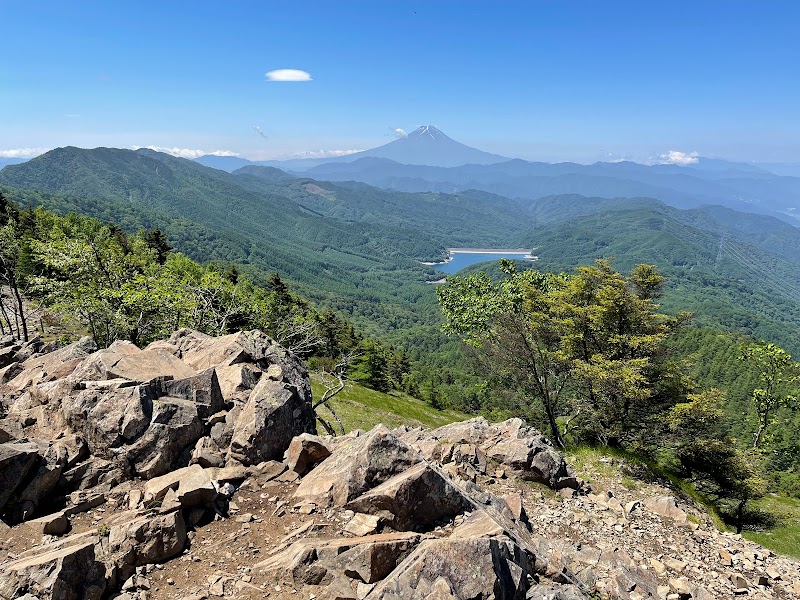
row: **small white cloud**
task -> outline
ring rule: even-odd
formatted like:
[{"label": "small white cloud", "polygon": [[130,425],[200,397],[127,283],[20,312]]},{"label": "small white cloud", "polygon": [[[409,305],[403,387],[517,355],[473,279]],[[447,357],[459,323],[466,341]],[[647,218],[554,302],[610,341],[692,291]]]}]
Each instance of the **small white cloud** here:
[{"label": "small white cloud", "polygon": [[179,148],[175,147],[171,148],[150,145],[148,146],[132,146],[130,149],[137,150],[141,148],[146,148],[158,152],[163,152],[178,157],[190,159],[198,158],[205,155],[224,156],[239,156],[239,154],[228,150],[222,150],[208,151],[200,149],[193,149]]},{"label": "small white cloud", "polygon": [[312,79],[311,75],[306,71],[295,69],[280,69],[267,72],[265,76],[269,81],[286,82],[300,82],[311,81]]},{"label": "small white cloud", "polygon": [[307,151],[294,153],[287,155],[287,158],[330,158],[344,156],[362,151],[358,149],[343,149],[341,150],[329,150]]},{"label": "small white cloud", "polygon": [[19,148],[15,149],[0,150],[0,157],[5,158],[31,158],[43,154],[49,150],[45,148]]},{"label": "small white cloud", "polygon": [[390,129],[398,139],[407,137],[407,132],[401,128],[396,128],[390,127]]},{"label": "small white cloud", "polygon": [[699,163],[699,155],[696,151],[689,153],[671,150],[668,153],[659,155],[660,160],[661,158],[662,164],[671,164],[684,166]]},{"label": "small white cloud", "polygon": [[253,129],[257,132],[259,136],[265,139],[269,139],[266,133],[257,125],[253,125]]}]

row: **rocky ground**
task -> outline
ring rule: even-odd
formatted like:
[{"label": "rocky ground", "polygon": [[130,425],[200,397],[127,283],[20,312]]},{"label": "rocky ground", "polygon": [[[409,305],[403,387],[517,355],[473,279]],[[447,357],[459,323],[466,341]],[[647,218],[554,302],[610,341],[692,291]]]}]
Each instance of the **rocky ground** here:
[{"label": "rocky ground", "polygon": [[573,471],[540,434],[516,419],[492,425],[480,418],[431,430],[381,427],[337,438],[315,437],[308,375],[302,363],[258,331],[214,338],[183,330],[142,350],[123,342],[98,352],[87,339],[64,348],[0,340],[0,598],[119,598],[124,600],[241,598],[372,599],[407,598],[460,599],[687,598],[800,598],[800,564],[716,528],[703,513],[658,484],[623,478],[624,465],[611,465],[606,474]]}]

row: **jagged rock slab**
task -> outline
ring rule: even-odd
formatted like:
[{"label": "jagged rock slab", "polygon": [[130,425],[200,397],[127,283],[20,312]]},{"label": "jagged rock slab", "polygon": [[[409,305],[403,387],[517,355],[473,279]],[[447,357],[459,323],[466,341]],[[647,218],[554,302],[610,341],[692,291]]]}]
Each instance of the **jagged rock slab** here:
[{"label": "jagged rock slab", "polygon": [[368,491],[347,504],[345,507],[356,512],[380,516],[384,522],[396,530],[423,530],[438,522],[448,520],[455,516],[473,508],[472,502],[441,473],[426,463],[418,463]]},{"label": "jagged rock slab", "polygon": [[337,445],[331,456],[304,478],[295,493],[295,497],[315,502],[319,506],[343,506],[368,490],[381,484],[409,467],[422,461],[422,457],[405,443],[380,424],[366,434],[344,441]]},{"label": "jagged rock slab", "polygon": [[423,600],[431,597],[450,598],[458,600],[523,600],[529,587],[528,578],[536,576],[533,565],[524,551],[508,537],[479,537],[463,539],[452,538],[425,540],[387,577],[372,590],[368,598],[380,600],[396,599],[411,600]]},{"label": "jagged rock slab", "polygon": [[73,545],[62,546],[11,562],[2,567],[0,579],[0,598],[15,598],[27,593],[41,600],[100,600],[106,588],[106,569],[102,562],[96,559],[94,541],[84,540]]},{"label": "jagged rock slab", "polygon": [[415,533],[396,533],[392,534],[379,534],[355,538],[339,538],[324,540],[303,540],[296,542],[280,553],[255,565],[254,568],[269,572],[278,570],[287,572],[297,584],[314,585],[324,585],[334,580],[339,573],[366,583],[372,583],[388,575],[395,567],[425,536]]},{"label": "jagged rock slab", "polygon": [[230,457],[246,465],[252,465],[268,460],[281,459],[293,438],[300,434],[315,431],[315,420],[310,401],[310,394],[304,394],[304,390],[288,382],[273,379],[267,375],[262,378],[251,393],[234,424],[229,453]]},{"label": "jagged rock slab", "polygon": [[318,464],[328,457],[331,453],[330,445],[326,443],[323,439],[315,435],[304,433],[293,438],[285,454],[284,460],[287,464],[288,468],[296,472],[302,476],[312,469]]},{"label": "jagged rock slab", "polygon": [[31,443],[5,443],[0,445],[0,510],[4,507],[17,489],[23,484],[28,473],[37,468],[40,458],[38,445]]}]

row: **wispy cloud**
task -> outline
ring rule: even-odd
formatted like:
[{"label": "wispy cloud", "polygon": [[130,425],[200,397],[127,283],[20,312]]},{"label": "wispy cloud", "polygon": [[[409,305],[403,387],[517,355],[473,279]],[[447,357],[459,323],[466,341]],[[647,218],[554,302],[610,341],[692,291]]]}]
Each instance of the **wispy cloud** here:
[{"label": "wispy cloud", "polygon": [[389,127],[389,128],[393,133],[395,137],[399,139],[407,137],[407,132],[401,128],[399,128]]},{"label": "wispy cloud", "polygon": [[330,158],[344,156],[362,151],[358,149],[342,149],[340,150],[326,150],[310,151],[298,152],[286,155],[286,158]]},{"label": "wispy cloud", "polygon": [[311,75],[306,71],[295,69],[278,69],[267,72],[265,76],[269,81],[284,82],[300,82],[311,81],[312,79]]},{"label": "wispy cloud", "polygon": [[5,158],[29,158],[37,156],[48,151],[46,148],[18,148],[16,149],[12,149],[0,150],[0,157]]},{"label": "wispy cloud", "polygon": [[257,125],[252,125],[253,129],[258,133],[258,135],[264,139],[268,139],[268,137],[266,133]]},{"label": "wispy cloud", "polygon": [[154,151],[166,153],[178,157],[190,159],[194,159],[204,155],[225,156],[239,156],[239,153],[227,150],[222,150],[208,151],[200,149],[192,149],[172,147],[172,148],[151,145],[147,146],[132,146],[131,149],[136,150],[142,148],[146,148]]},{"label": "wispy cloud", "polygon": [[662,164],[671,164],[684,166],[699,163],[699,155],[696,151],[688,153],[671,150],[668,153],[658,155],[661,160]]}]

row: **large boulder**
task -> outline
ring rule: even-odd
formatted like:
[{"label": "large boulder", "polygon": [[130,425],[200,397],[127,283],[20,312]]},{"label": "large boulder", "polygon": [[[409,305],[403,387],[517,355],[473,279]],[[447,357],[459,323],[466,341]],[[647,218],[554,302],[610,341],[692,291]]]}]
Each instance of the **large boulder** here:
[{"label": "large boulder", "polygon": [[426,530],[438,522],[448,520],[457,515],[473,509],[474,505],[464,494],[436,469],[425,463],[419,463],[414,465],[348,503],[346,507],[356,512],[380,516],[386,524],[399,531],[412,530],[417,531]]},{"label": "large boulder", "polygon": [[230,444],[229,456],[245,465],[252,465],[268,460],[281,460],[293,437],[304,433],[313,433],[315,429],[315,419],[309,392],[281,379],[273,379],[269,372],[259,382],[242,408],[235,423]]},{"label": "large boulder", "polygon": [[109,386],[93,386],[85,390],[77,391],[63,400],[62,410],[67,422],[74,430],[82,432],[86,437],[92,453],[105,458],[110,457],[112,449],[134,441],[149,427],[153,413],[153,404],[158,398],[157,387],[149,384],[128,386],[118,383],[109,383]]},{"label": "large boulder", "polygon": [[285,461],[290,469],[296,472],[301,476],[305,474],[318,464],[328,457],[331,453],[330,445],[318,436],[306,433],[304,433],[293,438],[285,454]]},{"label": "large boulder", "polygon": [[163,562],[180,554],[186,545],[186,527],[182,511],[178,510],[163,514],[155,515],[135,512],[118,516],[115,521],[108,524],[108,537],[101,540],[103,550],[117,568],[119,574],[123,580],[128,578],[138,566]]},{"label": "large boulder", "polygon": [[167,397],[162,397],[154,402],[151,422],[147,430],[132,444],[125,448],[125,453],[134,473],[140,477],[148,479],[161,475],[179,467],[188,465],[191,457],[191,453],[198,439],[204,435],[205,429],[198,415],[197,405],[189,400]]},{"label": "large boulder", "polygon": [[41,600],[100,600],[106,588],[106,570],[104,564],[96,559],[94,541],[85,537],[70,545],[54,545],[52,550],[46,546],[34,555],[20,558],[0,567],[0,598],[17,598],[27,593]]},{"label": "large boulder", "polygon": [[455,600],[524,600],[529,586],[528,579],[536,575],[528,555],[514,542],[505,536],[489,537],[432,539],[423,541],[401,565],[373,589],[370,598],[385,599],[421,600],[433,597],[448,598]]},{"label": "large boulder", "polygon": [[415,533],[393,533],[372,535],[356,538],[337,538],[325,540],[313,539],[297,541],[283,551],[255,565],[255,569],[267,572],[285,572],[296,584],[327,585],[343,572],[347,577],[366,583],[373,583],[389,575],[402,560],[425,537]]},{"label": "large boulder", "polygon": [[191,400],[197,407],[199,416],[205,421],[214,414],[224,409],[225,403],[215,368],[210,368],[187,377],[161,381],[160,387],[161,395]]},{"label": "large boulder", "polygon": [[146,505],[159,501],[171,490],[176,491],[176,498],[183,508],[206,507],[210,506],[217,494],[208,470],[196,465],[192,465],[188,467],[179,469],[147,481],[144,488],[143,500]]},{"label": "large boulder", "polygon": [[337,445],[331,456],[305,477],[295,492],[296,497],[309,500],[323,506],[343,506],[352,500],[423,460],[419,454],[382,425],[378,425],[366,434],[345,440]]},{"label": "large boulder", "polygon": [[26,484],[29,473],[35,472],[40,462],[39,447],[33,443],[5,443],[0,445],[0,511],[2,511],[15,492]]}]

